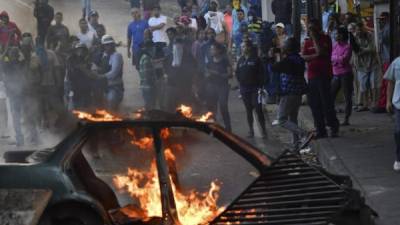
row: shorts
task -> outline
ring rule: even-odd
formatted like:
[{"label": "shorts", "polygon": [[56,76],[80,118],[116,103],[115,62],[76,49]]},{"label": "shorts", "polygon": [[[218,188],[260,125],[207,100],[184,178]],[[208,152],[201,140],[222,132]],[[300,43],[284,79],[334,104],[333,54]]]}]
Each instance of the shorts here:
[{"label": "shorts", "polygon": [[373,89],[379,88],[379,78],[378,71],[380,70],[373,70],[370,72],[365,72],[357,71],[357,77],[359,84],[360,92],[364,92],[368,90]]}]

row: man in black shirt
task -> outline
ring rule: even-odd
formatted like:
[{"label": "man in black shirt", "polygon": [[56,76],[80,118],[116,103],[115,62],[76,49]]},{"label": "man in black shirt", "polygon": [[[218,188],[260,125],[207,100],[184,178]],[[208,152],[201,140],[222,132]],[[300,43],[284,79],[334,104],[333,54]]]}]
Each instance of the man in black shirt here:
[{"label": "man in black shirt", "polygon": [[51,49],[52,50],[56,50],[57,47],[61,49],[67,49],[67,46],[69,42],[69,35],[70,37],[69,29],[62,23],[63,21],[63,15],[60,11],[55,14],[55,24],[49,27],[47,37],[47,48]]},{"label": "man in black shirt", "polygon": [[44,45],[44,44],[48,30],[54,17],[54,9],[48,4],[48,0],[38,0],[35,4],[34,12],[34,16],[37,20],[37,25],[38,39],[40,44]]}]

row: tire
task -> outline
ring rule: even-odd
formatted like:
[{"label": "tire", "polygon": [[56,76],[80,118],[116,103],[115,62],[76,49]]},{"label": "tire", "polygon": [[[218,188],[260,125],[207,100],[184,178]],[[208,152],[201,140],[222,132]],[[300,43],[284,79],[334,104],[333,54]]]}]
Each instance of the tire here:
[{"label": "tire", "polygon": [[47,210],[46,210],[39,223],[39,225],[101,225],[105,224],[101,216],[97,214],[94,210],[84,205],[76,203],[70,204],[65,204],[53,207]]}]

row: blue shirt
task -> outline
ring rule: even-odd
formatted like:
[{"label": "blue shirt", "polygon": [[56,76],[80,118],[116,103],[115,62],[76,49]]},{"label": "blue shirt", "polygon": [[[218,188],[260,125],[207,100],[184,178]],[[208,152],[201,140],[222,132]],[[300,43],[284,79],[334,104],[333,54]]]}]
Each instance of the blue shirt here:
[{"label": "blue shirt", "polygon": [[[233,23],[232,32],[233,35],[237,34],[240,30],[241,23],[238,19],[237,15],[237,11],[235,8],[232,12]],[[247,21],[247,17],[248,11],[247,7],[246,7],[243,5],[241,5],[241,10],[242,8],[245,14],[245,16],[244,20]]]},{"label": "blue shirt", "polygon": [[129,24],[127,34],[128,38],[131,38],[132,42],[132,47],[131,45],[134,54],[138,54],[140,50],[140,45],[143,43],[144,39],[144,32],[149,26],[147,21],[145,20],[140,20],[138,21],[133,21]]}]

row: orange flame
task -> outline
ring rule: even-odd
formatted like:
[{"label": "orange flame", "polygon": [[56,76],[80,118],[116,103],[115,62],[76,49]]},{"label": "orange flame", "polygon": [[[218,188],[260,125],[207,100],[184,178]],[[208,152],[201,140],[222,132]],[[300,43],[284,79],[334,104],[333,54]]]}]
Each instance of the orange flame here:
[{"label": "orange flame", "polygon": [[181,106],[177,108],[177,112],[179,112],[185,117],[189,119],[193,119],[199,122],[206,122],[210,120],[213,115],[213,113],[211,112],[207,112],[206,114],[202,115],[196,119],[193,115],[193,111],[192,107],[184,105],[181,105]]},{"label": "orange flame", "polygon": [[[127,175],[117,175],[113,177],[114,184],[118,189],[122,189],[128,192],[133,198],[138,199],[141,208],[144,212],[145,220],[151,217],[160,217],[162,216],[160,187],[157,172],[156,164],[153,160],[149,171],[141,171],[129,168]],[[172,181],[172,177],[171,180],[174,197],[180,222],[186,225],[192,225],[207,224],[225,209],[222,207],[218,207],[217,204],[219,197],[220,186],[216,180],[210,183],[210,188],[207,192],[201,193],[192,189],[188,193],[183,193],[177,189],[176,185]],[[166,151],[166,158],[174,157],[171,151]],[[139,213],[132,213],[133,215],[137,215]]]},{"label": "orange flame", "polygon": [[74,110],[73,112],[79,119],[92,121],[97,122],[107,122],[118,121],[122,121],[122,118],[120,118],[104,110],[96,110],[96,114],[92,114],[85,112]]},{"label": "orange flame", "polygon": [[207,113],[203,115],[198,119],[196,120],[199,122],[206,122],[210,120],[213,115],[213,113],[209,112],[207,112]]},{"label": "orange flame", "polygon": [[[224,210],[224,207],[218,207],[217,203],[221,186],[217,180],[211,182],[209,190],[203,193],[193,190],[183,192],[180,188],[177,173],[177,169],[175,164],[176,158],[174,151],[183,151],[183,146],[180,144],[173,144],[164,150],[164,154],[169,168],[172,187],[174,198],[176,204],[179,221],[183,224],[188,225],[194,225],[207,224]],[[133,210],[132,212],[126,210],[121,212],[136,219],[140,215],[145,221],[152,217],[162,217],[161,197],[157,167],[155,160],[153,159],[149,170],[145,171],[129,168],[126,175],[116,175],[113,179],[114,184],[117,189],[126,191],[130,194],[132,198],[137,199],[140,205],[140,209]],[[132,144],[143,150],[147,150],[151,149],[153,139],[149,137],[139,138],[135,137],[135,133],[132,129],[128,129],[128,133],[133,137]],[[161,129],[160,135],[164,139],[170,138],[171,134],[169,128]],[[147,144],[151,142],[151,146]]]},{"label": "orange flame", "polygon": [[181,113],[181,114],[187,118],[192,118],[193,114],[192,113],[192,107],[188,106],[182,104],[181,106],[177,108],[177,111]]}]

